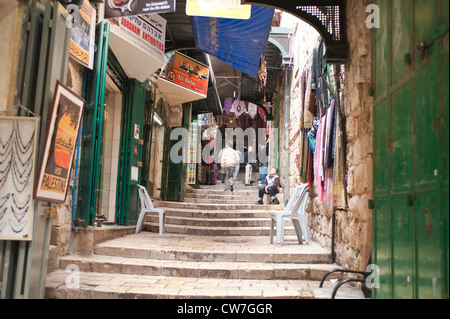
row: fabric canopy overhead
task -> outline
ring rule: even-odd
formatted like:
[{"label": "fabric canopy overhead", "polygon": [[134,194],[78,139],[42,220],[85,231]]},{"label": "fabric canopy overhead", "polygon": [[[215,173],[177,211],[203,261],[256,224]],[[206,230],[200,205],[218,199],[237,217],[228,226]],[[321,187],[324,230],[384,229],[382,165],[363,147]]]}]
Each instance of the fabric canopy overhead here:
[{"label": "fabric canopy overhead", "polygon": [[192,21],[195,42],[197,48],[207,53],[215,56],[220,60],[249,75],[256,79],[260,64],[260,58],[264,53],[269,37],[274,9],[252,5],[251,17],[247,20],[220,18],[202,17],[191,17]]}]

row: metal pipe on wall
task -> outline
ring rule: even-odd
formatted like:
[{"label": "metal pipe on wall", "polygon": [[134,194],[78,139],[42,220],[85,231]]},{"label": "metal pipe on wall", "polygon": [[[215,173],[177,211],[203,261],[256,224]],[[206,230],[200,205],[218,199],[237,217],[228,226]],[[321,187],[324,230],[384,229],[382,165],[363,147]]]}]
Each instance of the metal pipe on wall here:
[{"label": "metal pipe on wall", "polygon": [[289,146],[289,140],[290,140],[289,136],[290,108],[290,78],[289,74],[291,70],[290,66],[286,66],[285,71],[285,175],[284,196],[284,200],[286,205],[290,196],[289,187],[290,189],[289,176],[289,161],[290,157]]}]

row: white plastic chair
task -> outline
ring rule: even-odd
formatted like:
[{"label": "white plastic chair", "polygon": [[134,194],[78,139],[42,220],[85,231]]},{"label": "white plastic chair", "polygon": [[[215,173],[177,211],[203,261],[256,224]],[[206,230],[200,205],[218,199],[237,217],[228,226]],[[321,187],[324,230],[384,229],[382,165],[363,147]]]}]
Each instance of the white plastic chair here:
[{"label": "white plastic chair", "polygon": [[277,234],[277,245],[280,246],[284,241],[284,226],[286,220],[292,220],[296,231],[296,234],[300,244],[303,244],[303,235],[307,244],[309,244],[310,238],[310,233],[307,224],[306,217],[304,212],[309,192],[308,184],[303,184],[298,186],[297,186],[289,200],[289,201],[284,210],[280,211],[273,211],[271,217],[270,242],[273,245],[274,225],[276,222]]},{"label": "white plastic chair", "polygon": [[138,221],[136,228],[135,233],[139,233],[141,230],[147,213],[158,213],[159,217],[159,235],[163,234],[165,230],[165,210],[161,208],[155,208],[152,203],[151,199],[147,192],[146,188],[140,185],[136,185],[138,188],[141,205],[141,209]]}]

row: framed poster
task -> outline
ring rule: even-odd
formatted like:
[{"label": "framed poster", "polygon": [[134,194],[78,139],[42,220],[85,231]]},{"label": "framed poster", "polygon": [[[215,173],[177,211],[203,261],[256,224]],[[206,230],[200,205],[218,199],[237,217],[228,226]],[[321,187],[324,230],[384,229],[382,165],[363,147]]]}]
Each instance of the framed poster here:
[{"label": "framed poster", "polygon": [[61,82],[57,81],[52,104],[52,111],[49,116],[44,147],[41,157],[40,166],[37,177],[34,198],[39,200],[43,200],[57,203],[61,203],[65,202],[72,164],[77,140],[80,129],[80,125],[85,104],[85,100],[80,97],[74,92],[62,84]]},{"label": "framed poster", "polygon": [[96,10],[90,3],[88,0],[83,0],[80,5],[78,18],[73,25],[71,31],[69,53],[72,58],[82,65],[92,70],[94,61],[95,37],[96,15]]},{"label": "framed poster", "polygon": [[34,207],[32,198],[35,172],[36,144],[38,133],[38,119],[31,117],[0,117],[0,240],[31,240],[32,238]]}]

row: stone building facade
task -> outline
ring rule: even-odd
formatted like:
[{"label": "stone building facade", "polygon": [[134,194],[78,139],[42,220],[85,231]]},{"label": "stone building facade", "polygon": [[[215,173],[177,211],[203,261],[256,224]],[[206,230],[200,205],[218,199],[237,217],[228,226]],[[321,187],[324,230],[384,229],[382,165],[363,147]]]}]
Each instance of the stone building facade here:
[{"label": "stone building facade", "polygon": [[[349,49],[349,58],[347,63],[338,70],[342,95],[342,107],[345,111],[346,134],[347,140],[346,155],[346,175],[348,206],[348,211],[336,211],[336,217],[334,245],[336,262],[345,268],[363,270],[365,269],[371,255],[372,233],[371,211],[367,205],[372,195],[372,100],[368,93],[371,85],[371,29],[366,27],[367,14],[365,8],[369,5],[369,1],[350,0],[347,4],[347,26]],[[297,184],[301,184],[296,158],[299,151],[298,146],[299,124],[299,74],[310,56],[319,36],[315,29],[299,19],[291,31],[294,38],[293,58],[293,67],[291,73],[289,104],[290,108],[289,131],[289,184],[291,193]],[[332,240],[332,209],[323,202],[318,201],[314,186],[310,192],[310,200],[307,205],[307,213],[309,224],[313,239],[322,246],[331,248]],[[281,179],[285,181],[285,117],[286,101],[282,98],[285,87],[281,86],[278,91],[279,98],[277,104],[279,108],[280,164]]]}]

